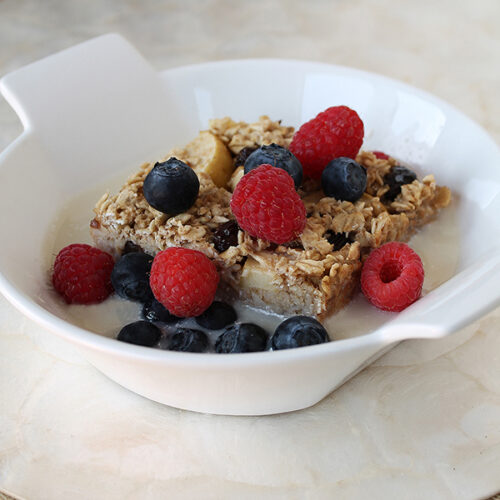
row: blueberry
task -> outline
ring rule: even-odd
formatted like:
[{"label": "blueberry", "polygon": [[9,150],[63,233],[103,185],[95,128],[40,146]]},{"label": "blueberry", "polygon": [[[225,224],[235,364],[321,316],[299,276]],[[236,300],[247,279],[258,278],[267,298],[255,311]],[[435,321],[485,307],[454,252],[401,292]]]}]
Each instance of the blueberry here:
[{"label": "blueberry", "polygon": [[215,231],[212,237],[212,242],[217,252],[221,253],[228,249],[229,247],[238,245],[238,237],[239,227],[237,221],[231,220],[220,225]]},{"label": "blueberry", "polygon": [[199,330],[186,328],[179,328],[172,336],[168,344],[168,349],[173,351],[194,352],[205,352],[208,346],[208,337],[204,332]]},{"label": "blueberry", "polygon": [[417,177],[415,173],[405,167],[397,165],[392,167],[388,174],[384,175],[384,183],[389,186],[389,190],[385,193],[384,197],[386,200],[393,201],[400,194],[402,185],[409,184],[413,182]]},{"label": "blueberry", "polygon": [[237,318],[237,314],[232,306],[226,303],[218,301],[214,301],[206,311],[194,319],[202,327],[211,330],[217,330],[225,327],[235,322]]},{"label": "blueberry", "polygon": [[143,186],[143,194],[149,204],[154,208],[163,213],[173,216],[186,211],[193,205],[198,195],[200,185],[199,180],[195,172],[185,163],[175,158],[171,158],[162,163],[156,163],[154,167],[145,178]]},{"label": "blueberry", "polygon": [[170,323],[174,323],[182,319],[170,313],[160,302],[153,298],[151,301],[147,302],[143,305],[142,312],[142,317],[148,321]]},{"label": "blueberry", "polygon": [[316,319],[305,316],[293,316],[282,322],[276,329],[271,339],[271,343],[273,350],[277,350],[300,347],[328,342],[329,338],[325,328]]},{"label": "blueberry", "polygon": [[366,189],[367,179],[366,169],[355,161],[349,158],[343,157],[338,157],[329,162],[323,171],[321,179],[323,191],[329,197],[352,202],[357,201],[362,195]]},{"label": "blueberry", "polygon": [[293,178],[296,189],[302,184],[303,170],[300,162],[290,151],[283,147],[273,143],[273,144],[266,146],[262,146],[258,149],[249,155],[244,164],[244,173],[246,174],[262,164],[269,164],[284,170]]},{"label": "blueberry", "polygon": [[220,353],[236,353],[262,351],[266,350],[268,336],[265,330],[257,325],[249,323],[242,323],[233,325],[227,328],[217,339],[215,345],[215,352]]},{"label": "blueberry", "polygon": [[124,255],[117,261],[111,274],[111,281],[114,289],[119,296],[133,301],[146,302],[150,301],[153,297],[149,282],[150,273],[153,257],[147,254],[140,252],[132,252]]},{"label": "blueberry", "polygon": [[159,341],[161,334],[161,330],[155,325],[149,322],[140,320],[129,324],[123,327],[116,338],[121,341],[133,344],[151,347],[155,345]]}]

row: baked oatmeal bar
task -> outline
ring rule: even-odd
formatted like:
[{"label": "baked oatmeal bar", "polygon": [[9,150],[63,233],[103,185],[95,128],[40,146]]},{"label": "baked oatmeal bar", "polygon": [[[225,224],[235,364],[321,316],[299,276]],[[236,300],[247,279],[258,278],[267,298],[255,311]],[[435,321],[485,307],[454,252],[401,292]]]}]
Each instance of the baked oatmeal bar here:
[{"label": "baked oatmeal bar", "polygon": [[214,245],[214,234],[221,225],[234,219],[230,206],[231,192],[243,174],[242,167],[233,168],[233,158],[244,149],[274,143],[287,147],[290,143],[294,130],[264,116],[255,123],[235,122],[229,118],[212,120],[209,129],[185,147],[173,150],[165,159],[174,156],[190,165],[197,172],[200,182],[199,196],[193,206],[184,213],[170,217],[152,208],[143,196],[142,187],[145,177],[155,164],[146,163],[128,179],[117,195],[105,194],[96,205],[94,218],[91,222],[91,234],[97,246],[118,257],[128,242],[139,245],[144,251],[153,255],[167,247],[180,246],[202,251],[217,264],[221,277],[221,293],[230,294],[249,304],[285,315],[303,314],[321,318],[340,309],[348,303],[357,287],[363,260],[371,249],[393,240],[406,241],[419,227],[433,219],[440,208],[447,206],[450,200],[450,190],[446,187],[437,186],[432,174],[402,186],[400,194],[392,201],[383,198],[390,187],[384,183],[384,177],[397,163],[393,158],[379,159],[371,152],[361,152],[355,160],[367,169],[367,188],[362,197],[354,203],[325,197],[318,182],[306,181],[299,192],[307,210],[307,224],[299,239],[281,246],[252,237],[240,229],[237,234],[237,244],[219,253]]}]

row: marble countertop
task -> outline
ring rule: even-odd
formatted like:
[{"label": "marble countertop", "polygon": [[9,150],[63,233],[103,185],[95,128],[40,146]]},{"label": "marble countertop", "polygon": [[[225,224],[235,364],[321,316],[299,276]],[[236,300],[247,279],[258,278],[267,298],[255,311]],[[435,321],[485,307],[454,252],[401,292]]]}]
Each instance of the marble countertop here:
[{"label": "marble countertop", "polygon": [[[219,498],[376,498],[481,499],[500,492],[500,308],[447,339],[404,342],[313,408],[289,414],[266,417],[225,417],[192,413],[159,405],[124,390],[90,367],[74,349],[20,314],[0,295],[0,490],[27,499]],[[0,0],[0,75],[51,53],[100,34],[117,31],[130,40],[157,69],[210,60],[253,57],[292,57],[353,66],[403,80],[442,97],[479,122],[500,143],[500,38],[498,27],[500,4],[497,0],[450,0],[407,2],[392,0],[240,1],[220,0],[190,1],[70,1]],[[2,99],[0,103],[0,150],[22,131],[16,115]]]}]

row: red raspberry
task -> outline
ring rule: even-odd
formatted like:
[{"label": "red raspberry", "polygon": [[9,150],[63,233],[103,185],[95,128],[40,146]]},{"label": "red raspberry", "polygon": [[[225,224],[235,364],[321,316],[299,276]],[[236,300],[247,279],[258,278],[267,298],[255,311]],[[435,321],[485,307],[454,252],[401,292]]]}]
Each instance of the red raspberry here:
[{"label": "red raspberry", "polygon": [[361,275],[361,287],[364,294],[376,307],[388,311],[401,311],[414,302],[420,297],[424,278],[424,271],[421,259],[408,245],[398,242],[390,242],[372,251],[364,264]]},{"label": "red raspberry", "polygon": [[78,304],[89,304],[102,302],[114,291],[110,280],[114,264],[112,256],[101,250],[86,244],[71,244],[60,251],[55,260],[52,278],[53,285],[57,292],[62,295],[67,303]]},{"label": "red raspberry", "polygon": [[320,113],[313,119],[302,125],[294,135],[289,148],[302,164],[304,175],[308,177],[319,179],[324,168],[332,159],[339,157],[348,157],[354,160],[363,142],[364,130],[363,123],[355,111],[345,106],[331,107]]},{"label": "red raspberry", "polygon": [[389,156],[383,152],[379,151],[372,151],[372,152],[377,159],[381,159],[388,160],[389,158]]},{"label": "red raspberry", "polygon": [[263,164],[243,176],[236,186],[232,196],[230,205],[240,227],[251,235],[278,244],[282,244],[297,239],[304,229],[306,222],[306,212],[304,204],[295,190],[294,182],[291,176],[283,170],[267,164]]},{"label": "red raspberry", "polygon": [[176,247],[171,247],[157,254],[154,259],[151,270],[150,281],[151,288],[156,299],[166,307],[171,314],[180,317],[192,317],[201,315],[213,302],[219,280],[219,276],[215,264],[205,255],[200,251]]}]

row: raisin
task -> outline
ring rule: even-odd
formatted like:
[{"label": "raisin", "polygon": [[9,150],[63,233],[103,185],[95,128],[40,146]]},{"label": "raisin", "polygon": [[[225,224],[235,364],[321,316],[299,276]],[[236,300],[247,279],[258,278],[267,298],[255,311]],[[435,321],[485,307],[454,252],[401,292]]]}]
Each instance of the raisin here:
[{"label": "raisin", "polygon": [[244,165],[249,155],[258,149],[258,147],[247,146],[242,149],[237,155],[234,160],[234,167],[236,168]]},{"label": "raisin", "polygon": [[129,240],[125,243],[125,245],[122,251],[122,255],[135,252],[144,252],[142,248],[138,245]]},{"label": "raisin", "polygon": [[347,233],[335,233],[332,231],[328,230],[324,236],[330,244],[332,244],[334,248],[334,251],[337,251],[344,247],[346,244],[352,242]]},{"label": "raisin", "polygon": [[296,240],[282,244],[284,246],[291,249],[304,250],[304,248],[300,240]]},{"label": "raisin", "polygon": [[389,186],[389,190],[384,194],[384,200],[389,201],[393,201],[400,194],[402,185],[409,184],[413,182],[417,177],[415,173],[405,167],[397,165],[392,167],[389,173],[384,176],[384,183]]},{"label": "raisin", "polygon": [[238,235],[239,227],[236,221],[232,220],[222,224],[218,227],[214,233],[212,238],[212,242],[217,252],[221,253],[228,249],[229,247],[233,246],[237,246],[238,242]]}]

